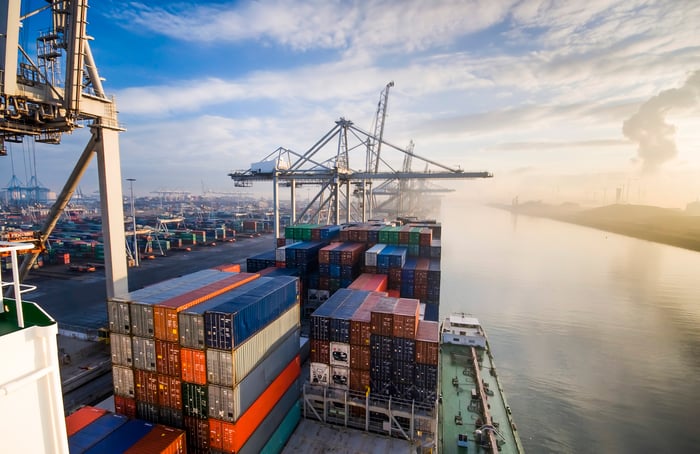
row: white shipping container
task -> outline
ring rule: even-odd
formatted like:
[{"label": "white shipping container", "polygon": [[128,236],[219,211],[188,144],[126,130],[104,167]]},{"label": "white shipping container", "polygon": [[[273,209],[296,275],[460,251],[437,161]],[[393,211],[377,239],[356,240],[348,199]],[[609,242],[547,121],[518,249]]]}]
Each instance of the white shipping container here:
[{"label": "white shipping container", "polygon": [[318,301],[321,302],[321,303],[326,301],[330,296],[330,291],[326,290],[318,290],[317,293]]},{"label": "white shipping container", "polygon": [[230,351],[221,350],[210,348],[206,350],[207,371],[208,383],[226,386],[233,386],[234,382],[233,369],[234,354]]},{"label": "white shipping container", "polygon": [[338,342],[330,342],[330,366],[338,366],[349,367],[350,363],[350,344]]},{"label": "white shipping container", "polygon": [[235,374],[234,379],[236,383],[240,382],[260,361],[271,347],[293,329],[300,327],[300,304],[296,304],[283,314],[234,350],[234,360]]},{"label": "white shipping container", "polygon": [[329,364],[312,362],[310,365],[310,383],[315,384],[328,385],[330,378],[330,368]]},{"label": "white shipping container", "polygon": [[377,266],[377,257],[381,251],[385,248],[386,244],[376,244],[365,252],[365,266]]},{"label": "white shipping container", "polygon": [[332,386],[344,389],[349,389],[349,368],[345,367],[337,366],[331,366],[331,374],[330,383]]},{"label": "white shipping container", "polygon": [[116,395],[133,398],[135,397],[135,390],[133,369],[121,366],[113,366],[112,369],[114,390],[114,394]]},{"label": "white shipping container", "polygon": [[112,357],[112,364],[119,365],[130,367],[134,366],[133,365],[132,340],[130,334],[110,333],[110,346]]},{"label": "white shipping container", "polygon": [[149,371],[156,371],[156,356],[155,343],[154,339],[134,336],[132,340],[133,362],[133,366],[138,369]]}]

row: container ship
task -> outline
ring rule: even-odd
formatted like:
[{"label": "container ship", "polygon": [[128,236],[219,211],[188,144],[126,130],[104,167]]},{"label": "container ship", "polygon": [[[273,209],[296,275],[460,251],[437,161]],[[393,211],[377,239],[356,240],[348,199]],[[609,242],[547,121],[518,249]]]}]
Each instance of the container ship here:
[{"label": "container ship", "polygon": [[[318,436],[320,427],[333,426],[335,434],[342,430],[350,444],[370,437],[393,444],[390,450],[410,449],[414,452],[523,452],[520,440],[495,369],[484,331],[476,319],[452,314],[440,324],[440,224],[412,222],[335,225],[299,225],[287,228],[271,252],[248,258],[245,265],[223,265],[170,279],[108,300],[109,337],[112,361],[114,411],[105,413],[90,406],[68,416],[65,422],[51,422],[53,433],[68,439],[57,452],[183,452],[198,453],[293,452],[311,444],[322,450],[338,443]],[[155,451],[136,450],[151,443],[150,438],[166,443]]]}]

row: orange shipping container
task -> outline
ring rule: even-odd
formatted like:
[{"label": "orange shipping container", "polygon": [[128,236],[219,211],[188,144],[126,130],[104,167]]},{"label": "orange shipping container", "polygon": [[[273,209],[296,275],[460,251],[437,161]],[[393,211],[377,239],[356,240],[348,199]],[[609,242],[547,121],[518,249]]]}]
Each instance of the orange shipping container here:
[{"label": "orange shipping container", "polygon": [[368,296],[352,317],[350,323],[350,343],[355,345],[370,346],[371,325],[370,323],[371,317],[371,312],[381,298],[387,295],[384,293],[376,292]]},{"label": "orange shipping container", "polygon": [[154,306],[154,311],[153,309],[155,338],[158,339],[173,342],[178,342],[179,338],[178,327],[178,312],[213,298],[253,280],[259,277],[259,274],[247,273],[239,273],[218,281],[179,295],[164,301]]},{"label": "orange shipping container", "polygon": [[186,348],[181,348],[180,351],[181,377],[183,381],[200,385],[205,385],[207,380],[206,363],[206,355],[204,350],[198,350]]},{"label": "orange shipping container", "polygon": [[152,430],[145,435],[135,444],[125,451],[125,454],[186,454],[185,431],[161,425],[155,425]]},{"label": "orange shipping container", "polygon": [[354,280],[348,288],[350,289],[359,290],[382,292],[387,290],[388,279],[386,275],[382,274],[375,274],[363,273]]},{"label": "orange shipping container", "polygon": [[114,395],[114,399],[115,413],[132,418],[136,418],[137,412],[137,406],[136,401],[134,398],[116,395]]},{"label": "orange shipping container", "polygon": [[180,348],[178,344],[173,342],[167,342],[157,339],[155,340],[156,362],[156,371],[161,374],[171,375],[177,377],[181,376],[180,365]]},{"label": "orange shipping container", "polygon": [[409,298],[400,298],[395,306],[393,318],[393,336],[410,339],[415,339],[419,320],[420,320],[420,300]]},{"label": "orange shipping container", "polygon": [[361,392],[365,392],[370,386],[370,380],[371,376],[369,370],[364,370],[354,369],[350,368],[350,389],[354,391]]},{"label": "orange shipping container", "polygon": [[156,372],[151,372],[135,369],[134,372],[135,394],[136,400],[152,404],[158,404],[158,380]]},{"label": "orange shipping container", "polygon": [[299,356],[296,356],[281,373],[243,415],[235,423],[231,423],[209,418],[210,436],[209,444],[210,448],[230,452],[238,452],[248,439],[254,432],[284,394],[299,378],[301,369]]},{"label": "orange shipping container", "polygon": [[371,350],[369,346],[351,345],[350,348],[350,369],[365,370],[369,372],[370,368]]},{"label": "orange shipping container", "polygon": [[67,434],[69,437],[88,425],[106,413],[107,413],[107,410],[86,405],[65,418],[66,424]]},{"label": "orange shipping container", "polygon": [[223,264],[212,268],[223,272],[240,272],[241,268],[240,264]]}]

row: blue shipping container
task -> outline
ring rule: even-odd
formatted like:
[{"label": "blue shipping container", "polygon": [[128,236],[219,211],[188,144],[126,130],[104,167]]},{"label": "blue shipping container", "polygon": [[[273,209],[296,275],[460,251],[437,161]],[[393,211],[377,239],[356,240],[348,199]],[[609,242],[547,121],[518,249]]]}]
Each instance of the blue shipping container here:
[{"label": "blue shipping container", "polygon": [[121,454],[136,443],[153,429],[153,424],[139,419],[129,421],[110,434],[85,452],[87,454]]},{"label": "blue shipping container", "polygon": [[117,429],[128,422],[128,417],[109,413],[102,416],[69,437],[68,441],[70,454],[82,453],[97,443]]}]

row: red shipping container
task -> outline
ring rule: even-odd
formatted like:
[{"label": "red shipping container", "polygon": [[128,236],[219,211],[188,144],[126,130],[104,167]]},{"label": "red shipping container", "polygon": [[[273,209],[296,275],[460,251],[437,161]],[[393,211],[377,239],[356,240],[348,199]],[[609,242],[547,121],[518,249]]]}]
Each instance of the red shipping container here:
[{"label": "red shipping container", "polygon": [[363,273],[354,280],[348,288],[356,290],[383,292],[387,290],[388,279],[387,275],[377,274]]},{"label": "red shipping container", "polygon": [[168,342],[157,339],[155,340],[156,362],[156,371],[161,374],[169,375],[177,377],[180,377],[181,373],[180,368],[180,348],[178,344],[173,342]]},{"label": "red shipping container", "polygon": [[420,320],[418,326],[416,337],[416,362],[423,364],[433,365],[437,366],[439,358],[439,323],[435,321],[430,321]]},{"label": "red shipping container", "polygon": [[204,350],[198,350],[186,348],[180,348],[181,379],[184,381],[200,385],[205,385],[207,380],[206,365],[206,355]]},{"label": "red shipping container", "polygon": [[320,264],[326,264],[330,263],[330,252],[335,249],[343,243],[335,242],[329,245],[324,247],[319,250],[318,259]]},{"label": "red shipping container", "polygon": [[160,425],[155,425],[152,430],[145,435],[135,444],[126,450],[124,454],[182,454],[187,453],[185,433],[183,430],[173,428]]},{"label": "red shipping container", "polygon": [[350,348],[350,366],[351,370],[353,369],[370,371],[370,366],[371,350],[369,346],[351,345]]},{"label": "red shipping container", "polygon": [[410,339],[415,339],[416,334],[420,317],[420,304],[419,300],[411,298],[399,298],[399,299],[394,310],[393,323],[393,336]]},{"label": "red shipping container", "polygon": [[100,417],[107,413],[107,410],[90,406],[86,406],[81,408],[65,418],[67,433],[69,437],[88,425]]},{"label": "red shipping container", "polygon": [[287,390],[296,383],[301,371],[300,357],[296,356],[281,373],[263,393],[239,419],[234,423],[225,422],[211,418],[209,419],[210,431],[210,448],[230,452],[238,452],[274,407]]},{"label": "red shipping container", "polygon": [[178,327],[178,312],[200,303],[211,299],[239,286],[258,278],[259,274],[247,273],[238,273],[240,274],[231,275],[219,281],[205,285],[200,288],[178,295],[162,302],[154,306],[154,324],[155,338],[172,342],[178,342],[179,338]]},{"label": "red shipping container", "polygon": [[330,342],[316,339],[310,339],[310,361],[312,362],[328,364],[330,363]]},{"label": "red shipping container", "polygon": [[167,375],[157,374],[158,386],[158,405],[171,408],[178,410],[182,410],[182,384],[180,378]]},{"label": "red shipping container", "polygon": [[115,413],[132,418],[136,418],[137,412],[137,406],[136,401],[134,398],[116,395],[114,397]]},{"label": "red shipping container", "polygon": [[158,382],[157,373],[134,369],[134,374],[135,394],[136,400],[152,404],[158,404]]},{"label": "red shipping container", "polygon": [[365,392],[370,386],[370,379],[371,375],[369,370],[364,370],[354,369],[350,368],[350,382],[349,386],[351,390],[359,392]]},{"label": "red shipping container", "polygon": [[389,297],[396,299],[398,299],[400,296],[400,290],[391,289],[387,291]]}]

